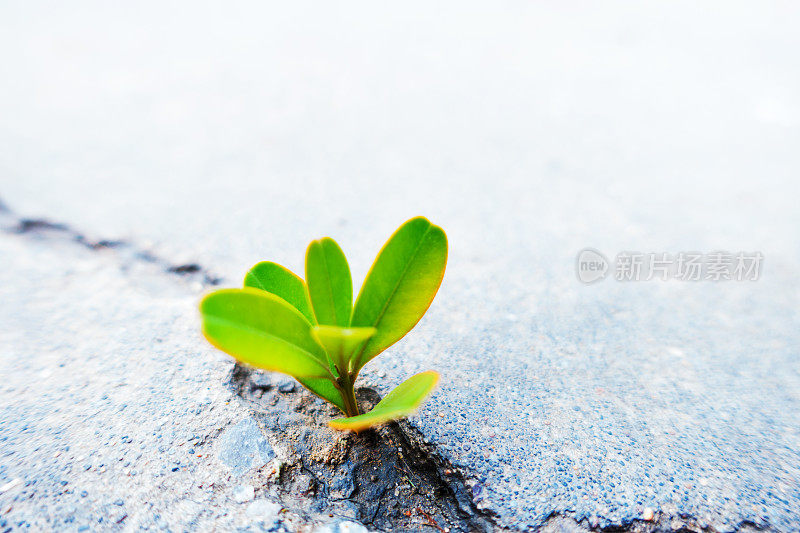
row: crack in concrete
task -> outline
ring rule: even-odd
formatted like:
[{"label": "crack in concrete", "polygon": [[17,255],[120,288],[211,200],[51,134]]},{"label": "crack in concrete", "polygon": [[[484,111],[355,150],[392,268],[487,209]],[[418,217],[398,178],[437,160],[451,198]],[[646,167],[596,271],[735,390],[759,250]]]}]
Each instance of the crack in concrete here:
[{"label": "crack in concrete", "polygon": [[5,220],[1,227],[6,233],[22,235],[44,235],[48,234],[57,235],[83,246],[91,251],[108,250],[113,250],[131,260],[136,260],[151,264],[167,273],[184,277],[192,277],[198,280],[204,285],[215,286],[221,283],[224,279],[215,275],[208,269],[197,263],[173,263],[147,249],[127,240],[117,239],[102,239],[94,240],[65,223],[52,221],[45,218],[30,218],[17,215],[0,198],[0,213]]},{"label": "crack in concrete", "polygon": [[[701,520],[685,514],[669,515],[665,513],[655,514],[651,520],[635,519],[617,524],[602,526],[592,525],[589,519],[584,518],[579,520],[567,513],[552,513],[536,531],[543,533],[665,533],[721,533],[716,529],[707,525]],[[768,531],[772,528],[760,526],[750,521],[743,521],[730,531],[734,533],[755,533]]]},{"label": "crack in concrete", "polygon": [[[278,480],[279,489],[284,502],[291,505],[302,499],[308,500],[312,509],[358,520],[370,528],[385,531],[503,531],[490,511],[478,509],[469,495],[470,491],[462,474],[437,453],[433,446],[424,443],[423,436],[406,421],[395,422],[357,434],[332,430],[326,424],[338,411],[298,386],[292,386],[292,379],[235,365],[229,384],[264,432],[284,450],[287,461]],[[370,388],[357,389],[357,396],[364,409],[370,408],[380,400],[378,394]]]}]

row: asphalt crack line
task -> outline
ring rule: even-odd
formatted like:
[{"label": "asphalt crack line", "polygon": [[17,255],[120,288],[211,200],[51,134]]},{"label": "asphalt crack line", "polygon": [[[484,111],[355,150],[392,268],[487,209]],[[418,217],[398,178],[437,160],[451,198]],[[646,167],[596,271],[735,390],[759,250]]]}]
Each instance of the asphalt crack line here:
[{"label": "asphalt crack line", "polygon": [[5,233],[21,235],[40,236],[49,235],[58,236],[64,239],[72,241],[92,251],[113,250],[129,261],[138,261],[153,265],[168,274],[193,278],[205,286],[217,286],[224,280],[198,263],[178,263],[172,262],[129,240],[117,239],[104,239],[92,240],[85,234],[62,222],[57,222],[44,218],[30,218],[17,215],[0,199],[0,227]]}]

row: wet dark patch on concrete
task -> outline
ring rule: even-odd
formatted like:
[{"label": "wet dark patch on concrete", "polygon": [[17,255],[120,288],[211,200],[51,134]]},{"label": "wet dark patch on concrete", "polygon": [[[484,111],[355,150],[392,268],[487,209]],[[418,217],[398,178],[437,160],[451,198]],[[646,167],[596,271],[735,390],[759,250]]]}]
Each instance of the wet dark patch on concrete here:
[{"label": "wet dark patch on concrete", "polygon": [[[357,434],[332,430],[326,424],[331,418],[341,416],[337,409],[316,398],[301,387],[291,388],[283,386],[287,378],[274,374],[267,374],[236,365],[231,378],[231,386],[247,405],[260,425],[290,458],[275,476],[284,505],[308,508],[310,499],[312,512],[359,521],[372,529],[390,531],[501,531],[490,514],[475,507],[470,497],[471,493],[462,476],[435,452],[408,423],[402,421]],[[368,409],[380,399],[372,389],[361,388],[356,392],[363,409]]]},{"label": "wet dark patch on concrete", "polygon": [[164,271],[168,273],[195,279],[205,285],[217,285],[222,282],[222,278],[212,274],[209,270],[196,263],[180,264],[174,264],[131,242],[123,240],[107,239],[93,239],[64,223],[56,222],[43,218],[29,218],[16,216],[1,199],[0,202],[0,226],[6,233],[43,238],[53,237],[67,239],[94,251],[109,250],[114,250],[120,254],[121,261],[125,264],[135,261],[142,261],[157,265]]}]

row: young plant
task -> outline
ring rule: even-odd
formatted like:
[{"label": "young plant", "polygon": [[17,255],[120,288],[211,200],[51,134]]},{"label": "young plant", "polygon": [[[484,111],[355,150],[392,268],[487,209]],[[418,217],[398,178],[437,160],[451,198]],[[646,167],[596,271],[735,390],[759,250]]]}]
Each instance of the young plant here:
[{"label": "young plant", "polygon": [[351,274],[344,253],[335,241],[327,237],[310,243],[306,253],[305,281],[284,267],[271,262],[259,262],[245,275],[244,288],[218,290],[206,296],[200,304],[203,333],[211,344],[247,365],[291,375],[313,393],[337,406],[347,416],[328,423],[335,429],[357,431],[409,415],[423,402],[438,381],[439,375],[433,371],[422,372],[401,383],[368,413],[360,414],[354,391],[356,378],[365,364],[399,340],[414,327],[428,309],[442,281],[447,259],[447,240],[444,231],[423,217],[416,217],[406,222],[391,236],[374,261],[354,304]]}]

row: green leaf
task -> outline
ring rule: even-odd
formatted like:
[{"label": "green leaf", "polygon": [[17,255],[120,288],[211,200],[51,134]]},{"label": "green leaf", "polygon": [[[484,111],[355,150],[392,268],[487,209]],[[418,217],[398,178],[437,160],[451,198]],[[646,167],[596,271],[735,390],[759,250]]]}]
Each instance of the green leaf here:
[{"label": "green leaf", "polygon": [[327,356],[324,350],[310,335],[311,325],[303,315],[281,298],[265,291],[250,288],[218,290],[206,296],[200,303],[203,333],[211,344],[242,362],[259,368],[281,372],[300,378],[331,377]]},{"label": "green leaf", "polygon": [[305,268],[309,294],[316,320],[319,324],[345,327],[349,325],[352,308],[352,278],[346,258],[342,250],[333,239],[327,237],[320,240],[312,241],[307,250]]},{"label": "green leaf", "polygon": [[355,368],[359,369],[371,359],[400,339],[414,327],[428,309],[442,281],[447,259],[447,239],[443,230],[423,217],[416,217],[403,224],[390,238],[379,253],[366,278],[356,301],[351,322],[351,327],[375,327],[378,331],[365,346]]},{"label": "green leaf", "polygon": [[316,324],[305,282],[294,273],[282,266],[273,262],[265,261],[257,264],[250,269],[244,278],[244,286],[263,290],[278,296],[301,312],[312,324]]},{"label": "green leaf", "polygon": [[302,385],[316,395],[327,401],[334,404],[344,413],[346,409],[342,394],[334,385],[330,379],[326,378],[296,378]]},{"label": "green leaf", "polygon": [[312,334],[315,338],[326,350],[330,359],[333,361],[340,373],[346,373],[351,371],[350,363],[354,355],[358,354],[361,348],[367,340],[375,334],[376,328],[343,328],[335,326],[326,326],[314,326],[312,329]]},{"label": "green leaf", "polygon": [[340,430],[351,430],[357,432],[387,422],[408,416],[416,410],[429,394],[438,382],[439,374],[434,371],[426,371],[411,377],[396,387],[368,413],[348,418],[339,418],[329,422],[330,427]]}]

